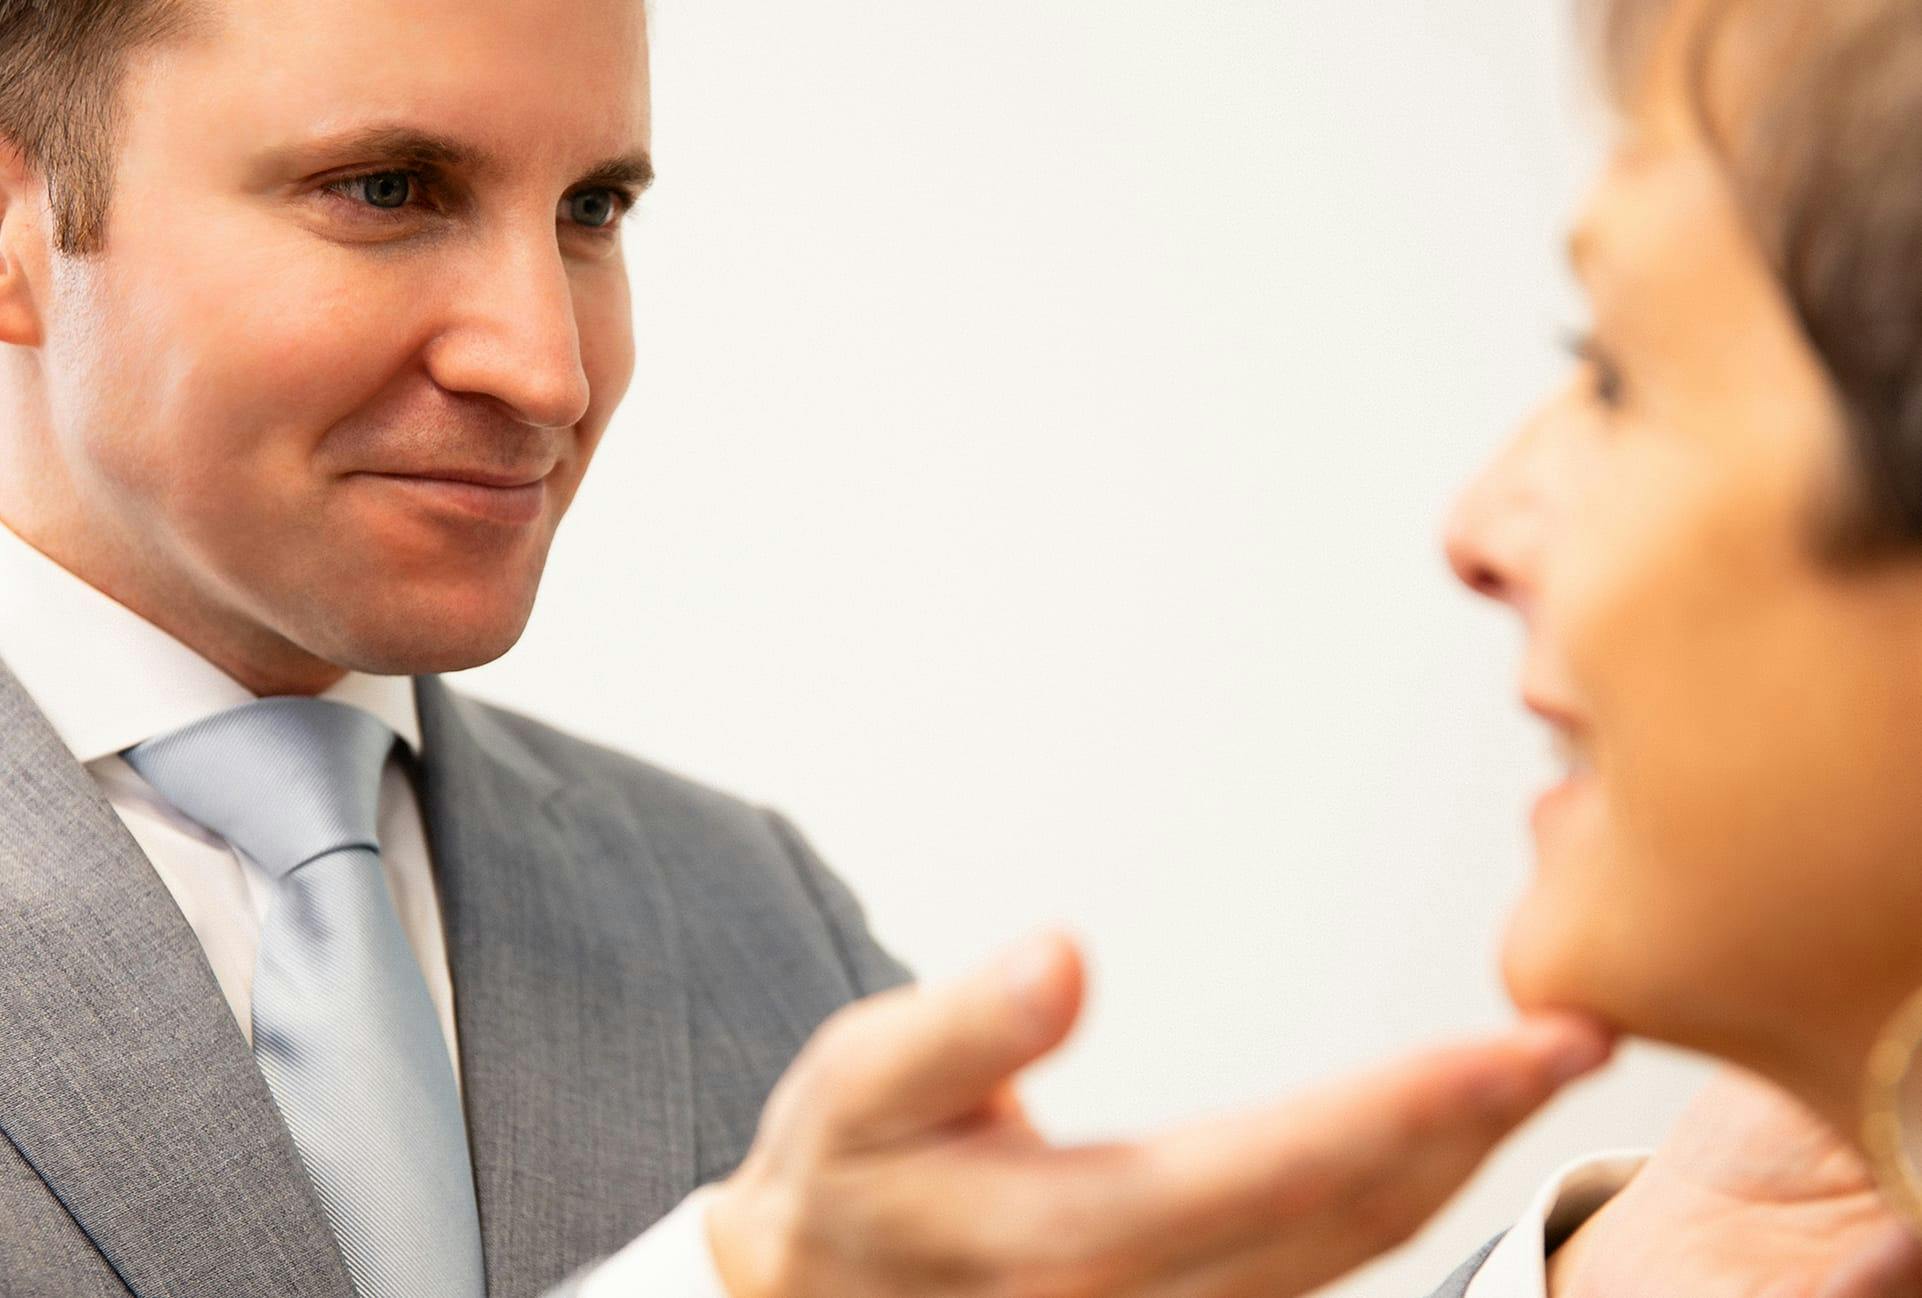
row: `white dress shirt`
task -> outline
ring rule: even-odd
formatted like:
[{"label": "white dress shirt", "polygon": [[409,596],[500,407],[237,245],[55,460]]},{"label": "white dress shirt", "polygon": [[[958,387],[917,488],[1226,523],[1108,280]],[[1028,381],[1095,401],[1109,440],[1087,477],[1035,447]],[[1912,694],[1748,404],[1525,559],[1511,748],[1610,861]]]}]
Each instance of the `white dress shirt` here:
[{"label": "white dress shirt", "polygon": [[1506,1234],[1471,1282],[1463,1298],[1546,1298],[1548,1291],[1546,1263],[1549,1240],[1561,1243],[1630,1181],[1649,1156],[1645,1150],[1600,1153],[1581,1158],[1563,1167],[1541,1187],[1521,1220]]},{"label": "white dress shirt", "polygon": [[[93,779],[146,855],[193,931],[242,1031],[251,1042],[251,986],[260,930],[270,898],[271,879],[259,866],[221,838],[178,813],[118,754],[136,744],[253,700],[255,695],[188,646],[71,573],[0,524],[0,657]],[[383,772],[378,821],[382,863],[407,940],[423,972],[459,1085],[460,1053],[439,905],[421,810],[406,760],[397,746]],[[713,1269],[703,1231],[706,1195],[698,1194],[586,1277],[579,1298],[727,1298]],[[420,754],[421,738],[411,678],[350,673],[320,697],[366,710],[390,727],[413,756]]]}]

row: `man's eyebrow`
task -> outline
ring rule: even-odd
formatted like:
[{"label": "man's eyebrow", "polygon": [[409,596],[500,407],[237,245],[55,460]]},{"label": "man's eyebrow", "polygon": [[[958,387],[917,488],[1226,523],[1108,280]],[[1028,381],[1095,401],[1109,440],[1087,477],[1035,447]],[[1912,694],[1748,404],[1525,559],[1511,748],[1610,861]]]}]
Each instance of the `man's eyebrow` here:
[{"label": "man's eyebrow", "polygon": [[577,184],[589,186],[627,186],[638,192],[649,187],[656,177],[650,155],[641,150],[605,160],[591,167]]},{"label": "man's eyebrow", "polygon": [[[342,132],[302,142],[291,151],[304,155],[359,156],[413,166],[436,167],[485,175],[500,171],[499,165],[485,150],[459,140],[406,126],[376,125]],[[655,175],[650,156],[642,149],[598,161],[587,169],[575,184],[595,186],[625,186],[640,190],[650,186]]]}]

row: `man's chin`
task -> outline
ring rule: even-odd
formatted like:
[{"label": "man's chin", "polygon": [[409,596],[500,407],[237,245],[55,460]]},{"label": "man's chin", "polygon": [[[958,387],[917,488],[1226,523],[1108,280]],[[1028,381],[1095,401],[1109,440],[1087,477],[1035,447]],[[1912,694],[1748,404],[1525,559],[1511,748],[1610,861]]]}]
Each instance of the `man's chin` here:
[{"label": "man's chin", "polygon": [[531,615],[532,599],[505,604],[445,599],[390,600],[377,607],[370,603],[359,604],[324,627],[302,629],[289,636],[313,654],[345,670],[378,675],[419,675],[467,670],[497,660],[518,642]]}]

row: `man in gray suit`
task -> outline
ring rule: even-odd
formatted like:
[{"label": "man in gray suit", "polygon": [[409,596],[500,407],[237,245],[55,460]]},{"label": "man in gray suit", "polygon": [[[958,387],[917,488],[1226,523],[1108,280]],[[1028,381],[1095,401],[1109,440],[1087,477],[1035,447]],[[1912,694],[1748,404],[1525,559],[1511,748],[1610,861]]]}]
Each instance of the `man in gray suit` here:
[{"label": "man in gray suit", "polygon": [[633,0],[0,0],[0,888],[0,1295],[4,1298],[477,1298],[996,1294],[1275,1295],[1306,1292],[1408,1235],[1517,1121],[1608,1052],[1592,1025],[1552,1017],[1277,1107],[1100,1149],[1053,1149],[1025,1121],[1011,1082],[1069,1032],[1082,996],[1074,947],[1044,936],[953,987],[911,991],[850,898],[783,818],[450,691],[437,675],[503,654],[525,627],[551,540],[634,368],[620,221],[650,180],[645,8]]}]

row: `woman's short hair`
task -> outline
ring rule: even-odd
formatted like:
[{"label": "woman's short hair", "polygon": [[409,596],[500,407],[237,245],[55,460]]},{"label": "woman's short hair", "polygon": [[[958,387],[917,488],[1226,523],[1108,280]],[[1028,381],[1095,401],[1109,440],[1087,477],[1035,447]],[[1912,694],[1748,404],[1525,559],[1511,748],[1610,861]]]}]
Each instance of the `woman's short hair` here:
[{"label": "woman's short hair", "polygon": [[1745,215],[1847,408],[1856,474],[1842,516],[1824,521],[1823,548],[1837,558],[1884,557],[1922,545],[1922,3],[1909,0],[1583,0],[1605,84],[1619,105],[1633,104],[1658,42],[1669,37],[1681,51],[1696,117],[1725,164]]}]

